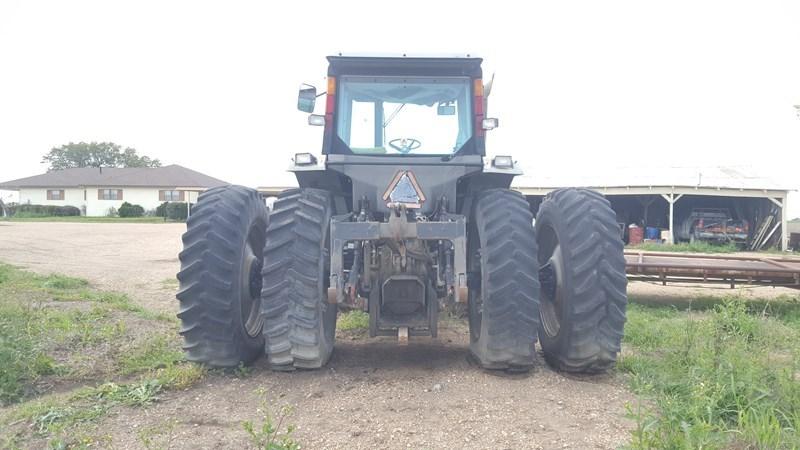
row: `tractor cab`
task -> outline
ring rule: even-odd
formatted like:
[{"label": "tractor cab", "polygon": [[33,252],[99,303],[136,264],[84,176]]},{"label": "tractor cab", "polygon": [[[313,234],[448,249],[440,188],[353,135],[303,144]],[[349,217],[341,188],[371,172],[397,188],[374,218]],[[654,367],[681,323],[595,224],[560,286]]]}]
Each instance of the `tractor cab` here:
[{"label": "tractor cab", "polygon": [[[391,156],[419,155],[449,157],[456,155],[485,155],[484,131],[497,127],[497,119],[485,119],[485,91],[482,79],[481,59],[469,55],[425,57],[411,56],[328,56],[329,65],[326,92],[318,95],[315,87],[305,84],[299,90],[298,109],[311,113],[308,124],[325,126],[322,154],[329,154]],[[315,98],[326,95],[324,116],[314,114]]]}]

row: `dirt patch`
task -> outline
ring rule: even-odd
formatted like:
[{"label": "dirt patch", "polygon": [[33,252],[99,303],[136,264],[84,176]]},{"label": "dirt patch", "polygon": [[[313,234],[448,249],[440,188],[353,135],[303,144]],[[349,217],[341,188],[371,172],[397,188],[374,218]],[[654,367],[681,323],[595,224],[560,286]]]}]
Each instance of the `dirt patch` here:
[{"label": "dirt patch", "polygon": [[628,288],[629,299],[645,298],[651,301],[663,300],[665,302],[701,298],[723,298],[733,296],[749,299],[772,299],[780,297],[797,297],[799,290],[790,288],[763,286],[744,286],[738,285],[732,289],[728,285],[714,284],[669,283],[665,287],[659,282],[645,282],[638,281],[629,283]]},{"label": "dirt patch", "polygon": [[424,448],[615,448],[627,441],[631,423],[623,418],[624,402],[633,400],[618,376],[568,377],[554,372],[542,364],[532,373],[522,376],[508,376],[481,370],[468,361],[465,328],[448,322],[443,328],[438,339],[417,338],[407,347],[399,347],[393,339],[338,339],[334,357],[324,370],[273,374],[262,360],[246,379],[217,375],[209,377],[201,386],[165,397],[164,401],[144,411],[133,410],[122,412],[102,425],[116,446],[134,446],[143,431],[162,423],[174,423],[172,448],[245,448],[248,442],[241,423],[248,420],[260,423],[263,419],[261,391],[265,392],[270,410],[276,415],[282,406],[290,406],[293,412],[284,421],[297,426],[295,437],[307,448],[321,449]]},{"label": "dirt patch", "polygon": [[177,223],[149,224],[121,223],[57,223],[53,222],[19,223],[9,222],[0,234],[0,260],[17,265],[40,274],[60,273],[89,280],[92,285],[100,289],[126,293],[140,305],[154,312],[174,313],[177,309],[173,289],[166,289],[162,281],[176,276],[179,266],[177,255],[182,247],[180,236],[185,230],[185,224]]},{"label": "dirt patch", "polygon": [[[569,377],[550,370],[540,357],[536,371],[524,376],[507,376],[482,370],[468,362],[468,333],[463,321],[444,321],[438,339],[412,338],[409,347],[401,347],[391,338],[367,338],[356,332],[339,336],[333,358],[325,370],[273,373],[262,359],[244,379],[222,374],[210,374],[201,385],[184,391],[166,393],[151,407],[118,409],[96,426],[94,433],[100,445],[118,448],[143,448],[145,438],[162,446],[171,439],[171,448],[246,448],[249,444],[241,422],[248,420],[260,424],[264,417],[262,391],[266,393],[268,407],[275,413],[286,404],[294,410],[284,421],[297,426],[295,436],[305,448],[543,448],[615,448],[627,441],[632,423],[624,418],[625,403],[634,399],[619,376]],[[177,273],[182,224],[14,223],[0,231],[0,260],[42,273],[57,272],[88,279],[97,288],[127,293],[136,303],[156,312],[175,313],[174,286],[164,282]]]}]

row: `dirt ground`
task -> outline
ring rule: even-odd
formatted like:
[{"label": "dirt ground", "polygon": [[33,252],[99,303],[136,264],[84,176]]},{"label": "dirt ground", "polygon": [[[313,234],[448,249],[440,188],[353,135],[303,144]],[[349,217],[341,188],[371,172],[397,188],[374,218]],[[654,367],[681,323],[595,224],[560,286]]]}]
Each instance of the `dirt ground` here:
[{"label": "dirt ground", "polygon": [[179,223],[149,224],[123,223],[90,223],[0,222],[0,260],[41,274],[58,273],[86,279],[99,289],[126,293],[145,308],[160,312],[174,312],[178,306],[173,294],[164,290],[166,280],[174,280],[179,268],[178,255],[182,247],[180,237],[185,229],[185,224]]},{"label": "dirt ground", "polygon": [[[461,321],[447,321],[441,326],[439,339],[413,338],[408,347],[400,347],[390,338],[371,339],[358,335],[338,335],[335,353],[329,365],[323,370],[292,373],[270,373],[262,359],[245,378],[212,374],[201,384],[185,391],[165,393],[160,402],[146,408],[122,410],[106,418],[97,428],[99,435],[108,437],[109,448],[144,448],[143,435],[164,448],[170,439],[172,448],[244,448],[249,444],[241,423],[249,419],[259,425],[264,418],[264,397],[273,415],[285,404],[293,410],[283,421],[297,426],[295,436],[305,448],[499,448],[562,449],[616,448],[626,442],[633,423],[625,417],[625,402],[636,402],[619,376],[571,377],[551,371],[541,360],[537,370],[525,376],[509,376],[486,372],[467,361],[468,331]],[[37,223],[0,223],[0,260],[41,273],[57,272],[88,279],[96,288],[124,292],[141,305],[154,311],[175,312],[174,286],[168,283],[179,269],[177,257],[183,224]]]}]

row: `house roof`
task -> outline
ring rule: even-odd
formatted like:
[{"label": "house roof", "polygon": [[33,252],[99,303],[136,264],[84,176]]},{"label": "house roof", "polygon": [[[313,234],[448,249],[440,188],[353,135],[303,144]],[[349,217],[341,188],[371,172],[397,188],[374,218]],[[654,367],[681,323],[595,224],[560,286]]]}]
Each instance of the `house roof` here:
[{"label": "house roof", "polygon": [[0,189],[17,190],[21,188],[46,187],[116,186],[123,187],[169,187],[208,188],[230,184],[226,182],[178,165],[172,165],[155,168],[98,168],[94,167],[76,168],[53,171],[43,174],[0,183]]}]

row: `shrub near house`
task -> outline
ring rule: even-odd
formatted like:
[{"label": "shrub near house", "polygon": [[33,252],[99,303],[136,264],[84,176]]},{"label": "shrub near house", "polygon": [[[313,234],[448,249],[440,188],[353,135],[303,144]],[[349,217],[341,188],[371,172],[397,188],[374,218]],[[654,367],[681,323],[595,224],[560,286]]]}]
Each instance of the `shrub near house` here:
[{"label": "shrub near house", "polygon": [[179,202],[172,203],[168,203],[166,209],[166,214],[168,219],[175,220],[187,220],[188,210],[187,203]]},{"label": "shrub near house", "polygon": [[140,205],[135,205],[125,202],[118,208],[118,213],[119,217],[140,217],[144,215],[144,208]]},{"label": "shrub near house", "polygon": [[15,205],[7,206],[7,210],[10,216],[17,217],[40,217],[63,216],[80,216],[81,212],[79,208],[72,206],[42,205],[28,204],[23,204],[19,205]]}]

